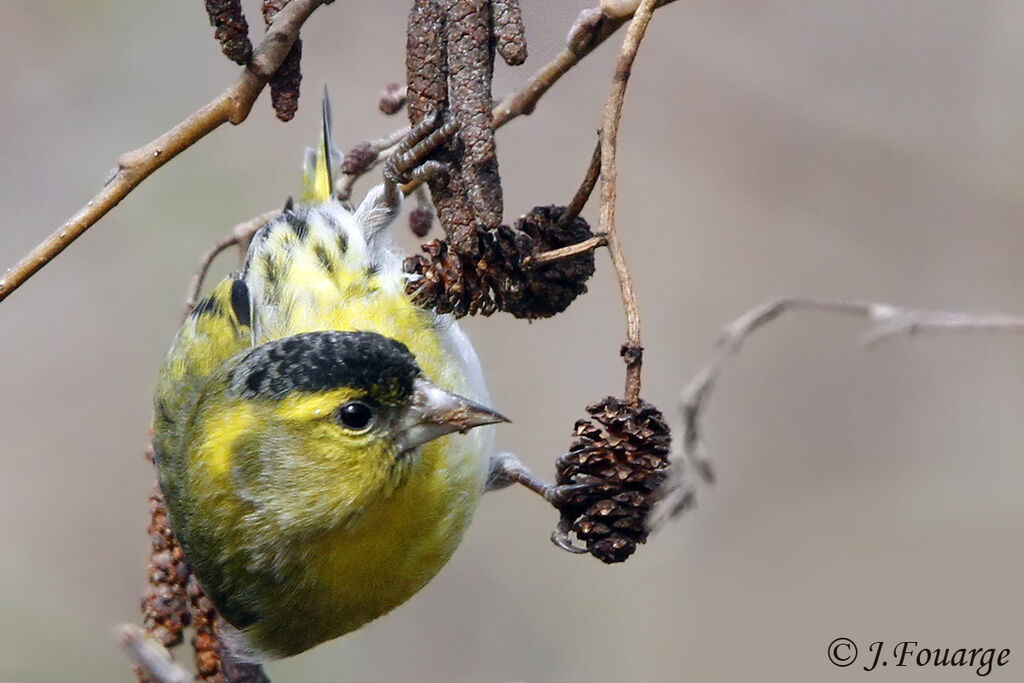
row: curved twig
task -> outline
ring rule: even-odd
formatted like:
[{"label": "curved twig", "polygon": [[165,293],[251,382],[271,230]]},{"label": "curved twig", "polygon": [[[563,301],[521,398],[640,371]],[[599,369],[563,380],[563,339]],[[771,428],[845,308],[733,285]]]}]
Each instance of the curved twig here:
[{"label": "curved twig", "polygon": [[611,91],[606,104],[601,136],[600,169],[601,191],[600,228],[606,237],[614,268],[618,277],[627,325],[627,339],[621,352],[626,364],[625,398],[632,402],[638,401],[641,387],[642,349],[640,335],[640,318],[631,276],[622,252],[615,221],[617,168],[616,164],[617,138],[626,88],[634,59],[658,0],[643,0],[637,9],[629,25],[616,68]]},{"label": "curved twig", "polygon": [[231,246],[239,246],[243,260],[249,243],[255,232],[282,213],[275,210],[260,215],[248,221],[236,225],[229,234],[214,244],[202,255],[198,266],[189,283],[184,312],[185,317],[189,314],[198,302],[200,292],[209,269],[216,257]]}]

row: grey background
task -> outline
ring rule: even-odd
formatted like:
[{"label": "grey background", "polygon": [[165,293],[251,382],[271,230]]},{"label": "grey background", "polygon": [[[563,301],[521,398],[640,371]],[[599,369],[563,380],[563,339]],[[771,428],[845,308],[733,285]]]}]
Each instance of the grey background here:
[{"label": "grey background", "polygon": [[[354,634],[269,668],[276,681],[850,681],[869,674],[830,666],[825,647],[838,635],[858,642],[916,640],[924,647],[1010,647],[1014,653],[999,679],[1020,677],[1024,661],[1021,533],[1024,529],[1020,417],[1024,353],[1013,336],[957,335],[901,340],[866,353],[855,341],[864,328],[856,321],[796,316],[766,329],[727,371],[706,422],[721,481],[700,495],[700,509],[660,533],[623,567],[558,552],[547,539],[555,514],[522,490],[488,495],[460,551],[437,579],[401,609]],[[656,14],[635,66],[621,132],[619,224],[641,302],[647,359],[644,396],[666,409],[709,353],[719,327],[751,305],[782,293],[842,297],[981,311],[1024,311],[1019,262],[1024,185],[1024,6],[1014,1],[677,1]],[[219,130],[155,175],[82,239],[0,306],[0,681],[130,681],[130,670],[111,640],[112,625],[134,619],[144,577],[146,498],[154,474],[143,458],[154,374],[179,318],[185,283],[200,253],[235,223],[276,207],[297,188],[300,153],[316,136],[320,84],[330,85],[341,146],[389,132],[400,122],[375,112],[382,83],[402,79],[406,2],[340,2],[317,11],[305,32],[305,96],[294,124],[279,124],[264,98],[244,126]],[[237,69],[220,56],[199,2],[3,0],[0,87],[0,268],[12,263],[92,197],[119,154],[152,139],[232,83]],[[608,259],[603,254],[589,294],[555,320],[527,324],[501,316],[464,323],[483,358],[496,408],[515,419],[498,438],[547,478],[585,404],[621,389],[622,316]],[[516,121],[498,134],[508,220],[537,204],[567,201],[589,157],[621,34],[562,80],[531,116]],[[555,53],[583,2],[525,2],[531,59],[520,69],[500,68],[495,93],[507,93]],[[872,671],[878,681],[961,681],[975,676],[965,670],[899,669]]]}]

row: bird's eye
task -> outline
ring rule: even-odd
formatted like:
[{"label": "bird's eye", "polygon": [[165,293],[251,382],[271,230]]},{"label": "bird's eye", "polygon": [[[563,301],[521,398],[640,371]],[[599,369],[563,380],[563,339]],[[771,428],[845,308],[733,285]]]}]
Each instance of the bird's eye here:
[{"label": "bird's eye", "polygon": [[369,426],[373,417],[373,411],[371,407],[364,402],[352,401],[342,405],[339,410],[339,420],[343,426],[353,430],[363,430]]}]

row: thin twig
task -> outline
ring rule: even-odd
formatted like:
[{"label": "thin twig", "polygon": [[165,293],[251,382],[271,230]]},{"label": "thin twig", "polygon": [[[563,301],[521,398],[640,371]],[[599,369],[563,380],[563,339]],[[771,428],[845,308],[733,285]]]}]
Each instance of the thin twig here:
[{"label": "thin twig", "polygon": [[209,250],[202,255],[197,269],[190,280],[185,305],[184,315],[188,317],[198,302],[198,296],[210,266],[215,258],[226,249],[237,244],[237,240],[233,234],[229,235],[215,243]]},{"label": "thin twig", "polygon": [[579,215],[592,193],[600,177],[601,165],[601,141],[599,135],[585,176],[580,186],[566,209],[557,223],[561,226],[569,225]]},{"label": "thin twig", "polygon": [[601,233],[575,244],[534,254],[524,259],[523,264],[524,267],[535,267],[539,265],[563,259],[597,249],[608,244],[606,236]]},{"label": "thin twig", "polygon": [[188,671],[174,661],[169,651],[154,639],[150,637],[140,628],[132,624],[122,624],[116,630],[116,636],[121,647],[132,660],[155,683],[192,683],[193,677]]},{"label": "thin twig", "polygon": [[275,210],[263,214],[248,221],[236,225],[230,233],[212,246],[208,250],[201,258],[198,266],[189,283],[184,315],[187,316],[196,306],[205,278],[214,259],[225,250],[232,246],[239,245],[243,259],[249,243],[256,231],[278,216],[282,212]]},{"label": "thin twig", "polygon": [[643,0],[637,9],[628,27],[614,75],[612,88],[606,104],[600,142],[601,178],[601,195],[600,228],[606,236],[614,268],[618,277],[627,324],[627,339],[622,348],[622,354],[626,364],[625,398],[633,403],[639,399],[641,384],[642,350],[640,335],[640,318],[630,272],[623,255],[615,221],[617,168],[616,164],[617,138],[626,88],[636,54],[652,15],[657,0]]},{"label": "thin twig", "polygon": [[[598,46],[636,13],[641,5],[640,0],[625,0],[612,3],[603,0],[600,7],[582,10],[570,31],[567,47],[537,72],[521,89],[507,97],[494,108],[495,128],[499,127],[520,116],[532,113],[538,101],[559,79]],[[676,0],[656,0],[653,7],[660,7]]]},{"label": "thin twig", "polygon": [[302,25],[316,8],[331,0],[293,0],[277,16],[236,83],[207,105],[155,140],[120,157],[116,171],[98,194],[64,224],[0,277],[0,300],[6,298],[36,272],[55,257],[115,206],[146,178],[170,160],[224,123],[238,124],[246,119],[257,97],[285,58],[296,39]]},{"label": "thin twig", "polygon": [[[704,365],[681,393],[680,404],[684,427],[680,456],[695,467],[705,481],[713,481],[713,470],[703,437],[701,421],[710,396],[729,358],[738,353],[746,341],[755,331],[789,311],[812,311],[865,318],[873,325],[862,340],[865,345],[871,346],[899,335],[911,335],[924,332],[959,331],[997,331],[1024,333],[1024,317],[999,314],[974,314],[906,308],[883,303],[801,298],[782,298],[752,308],[723,328],[710,361]],[[664,511],[663,520],[676,515],[686,506],[683,498],[692,495],[693,485],[677,478],[671,485],[677,489],[670,497]]]}]

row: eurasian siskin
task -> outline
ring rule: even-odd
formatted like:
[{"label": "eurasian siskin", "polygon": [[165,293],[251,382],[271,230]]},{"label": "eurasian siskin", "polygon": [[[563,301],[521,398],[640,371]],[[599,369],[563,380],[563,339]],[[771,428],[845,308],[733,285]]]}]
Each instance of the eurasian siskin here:
[{"label": "eurasian siskin", "polygon": [[332,167],[337,157],[330,143],[325,105],[324,140],[318,151],[307,154],[304,198],[254,235],[242,272],[223,280],[188,316],[169,350],[155,393],[154,443],[159,476],[172,522],[194,574],[227,623],[236,650],[262,656],[287,657],[355,629],[406,601],[437,573],[455,550],[487,484],[492,429],[469,429],[504,419],[483,405],[488,399],[475,351],[452,319],[414,306],[406,292],[407,278],[382,229],[398,214],[395,187],[376,186],[354,212],[332,196]]}]

